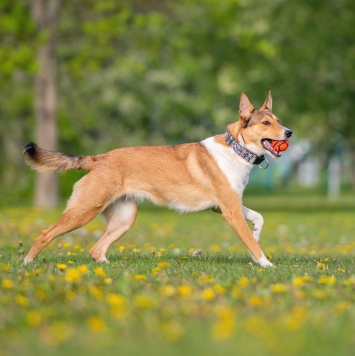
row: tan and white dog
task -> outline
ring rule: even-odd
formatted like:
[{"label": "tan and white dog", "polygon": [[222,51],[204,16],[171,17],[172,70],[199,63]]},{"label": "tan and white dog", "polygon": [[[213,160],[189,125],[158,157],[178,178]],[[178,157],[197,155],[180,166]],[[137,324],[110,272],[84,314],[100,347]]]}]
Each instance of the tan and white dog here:
[{"label": "tan and white dog", "polygon": [[[250,253],[254,261],[264,267],[273,265],[265,256],[258,243],[264,219],[259,213],[242,206],[242,196],[254,164],[258,164],[264,159],[263,154],[267,153],[274,157],[281,155],[272,148],[271,140],[284,140],[290,137],[292,132],[279,124],[279,120],[272,112],[272,99],[270,91],[267,98],[260,110],[255,110],[245,94],[241,94],[239,106],[239,121],[227,126],[228,133],[214,136],[197,143],[189,143],[173,146],[151,146],[119,148],[97,156],[68,155],[44,150],[32,142],[25,146],[24,153],[26,162],[40,172],[62,172],[72,169],[85,170],[89,172],[74,185],[73,192],[62,215],[56,224],[41,232],[25,258],[25,263],[33,261],[43,248],[58,236],[84,226],[100,213],[107,219],[107,226],[102,236],[90,251],[91,257],[98,262],[107,262],[106,253],[110,245],[131,228],[137,215],[137,206],[140,201],[148,199],[157,204],[164,205],[181,212],[192,212],[210,209],[220,212],[239,237]],[[249,230],[246,220],[253,223],[253,233]]]}]

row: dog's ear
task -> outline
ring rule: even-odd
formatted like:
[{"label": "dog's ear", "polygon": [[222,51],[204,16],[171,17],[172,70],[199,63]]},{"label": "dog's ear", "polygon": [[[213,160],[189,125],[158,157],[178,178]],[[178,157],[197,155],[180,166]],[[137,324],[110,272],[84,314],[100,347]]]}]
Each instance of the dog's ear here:
[{"label": "dog's ear", "polygon": [[251,115],[254,110],[255,110],[253,106],[244,92],[243,92],[240,97],[239,108],[239,112],[240,120],[247,122]]},{"label": "dog's ear", "polygon": [[269,90],[268,95],[263,105],[260,109],[260,110],[264,110],[266,109],[270,111],[272,111],[272,99],[271,90],[270,92]]}]

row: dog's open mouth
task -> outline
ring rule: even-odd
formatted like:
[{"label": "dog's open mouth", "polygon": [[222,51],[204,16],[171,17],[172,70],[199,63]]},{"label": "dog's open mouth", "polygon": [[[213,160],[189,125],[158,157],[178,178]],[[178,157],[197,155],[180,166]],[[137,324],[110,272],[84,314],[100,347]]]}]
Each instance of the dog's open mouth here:
[{"label": "dog's open mouth", "polygon": [[262,139],[261,142],[262,146],[274,156],[277,157],[281,157],[281,154],[274,149],[272,145],[272,140],[270,139]]}]

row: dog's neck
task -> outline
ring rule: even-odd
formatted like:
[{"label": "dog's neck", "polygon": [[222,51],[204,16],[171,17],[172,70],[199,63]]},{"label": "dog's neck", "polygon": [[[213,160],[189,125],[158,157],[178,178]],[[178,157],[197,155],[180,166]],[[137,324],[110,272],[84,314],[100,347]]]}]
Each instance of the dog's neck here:
[{"label": "dog's neck", "polygon": [[[260,156],[257,155],[253,153],[246,148],[241,143],[237,141],[231,133],[227,131],[225,139],[226,144],[232,148],[236,153],[238,155],[242,158],[247,162],[251,164],[258,165],[265,160],[265,159],[264,155]],[[244,145],[244,140],[243,140],[240,134],[238,138]]]}]

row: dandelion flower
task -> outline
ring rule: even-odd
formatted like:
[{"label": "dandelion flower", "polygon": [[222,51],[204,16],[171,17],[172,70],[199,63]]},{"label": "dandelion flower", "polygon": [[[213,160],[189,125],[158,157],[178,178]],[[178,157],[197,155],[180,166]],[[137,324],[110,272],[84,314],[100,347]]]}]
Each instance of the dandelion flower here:
[{"label": "dandelion flower", "polygon": [[106,275],[106,274],[102,267],[97,267],[94,269],[94,273],[96,276],[104,278]]},{"label": "dandelion flower", "polygon": [[287,292],[287,286],[285,284],[279,283],[275,283],[270,286],[271,291],[275,294],[282,294]]},{"label": "dandelion flower", "polygon": [[5,289],[9,289],[7,290],[13,289],[14,285],[13,281],[9,279],[4,279],[2,282],[2,287]]},{"label": "dandelion flower", "polygon": [[317,269],[321,271],[324,271],[326,269],[326,265],[324,263],[320,262],[318,262],[317,265]]},{"label": "dandelion flower", "polygon": [[157,304],[156,300],[149,296],[141,295],[137,295],[135,299],[135,303],[137,307],[144,309],[150,309],[155,308]]},{"label": "dandelion flower", "polygon": [[214,299],[215,298],[215,294],[213,290],[214,289],[208,288],[207,288],[203,290],[202,295],[205,300],[209,301]]},{"label": "dandelion flower", "polygon": [[161,262],[159,263],[158,264],[158,268],[162,269],[166,269],[171,265],[167,262]]},{"label": "dandelion flower", "polygon": [[106,327],[106,325],[104,321],[99,317],[97,317],[93,316],[88,319],[87,323],[90,329],[95,332],[101,332],[105,331]]},{"label": "dandelion flower", "polygon": [[81,277],[81,275],[80,271],[76,268],[70,268],[66,271],[64,279],[68,282],[73,283],[75,283],[79,281]]},{"label": "dandelion flower", "polygon": [[67,267],[67,265],[62,263],[59,263],[56,265],[57,267],[60,271],[64,271]]},{"label": "dandelion flower", "polygon": [[190,286],[186,285],[180,285],[178,288],[178,294],[179,296],[185,298],[183,297],[187,297],[191,295],[192,293],[192,288]]}]

